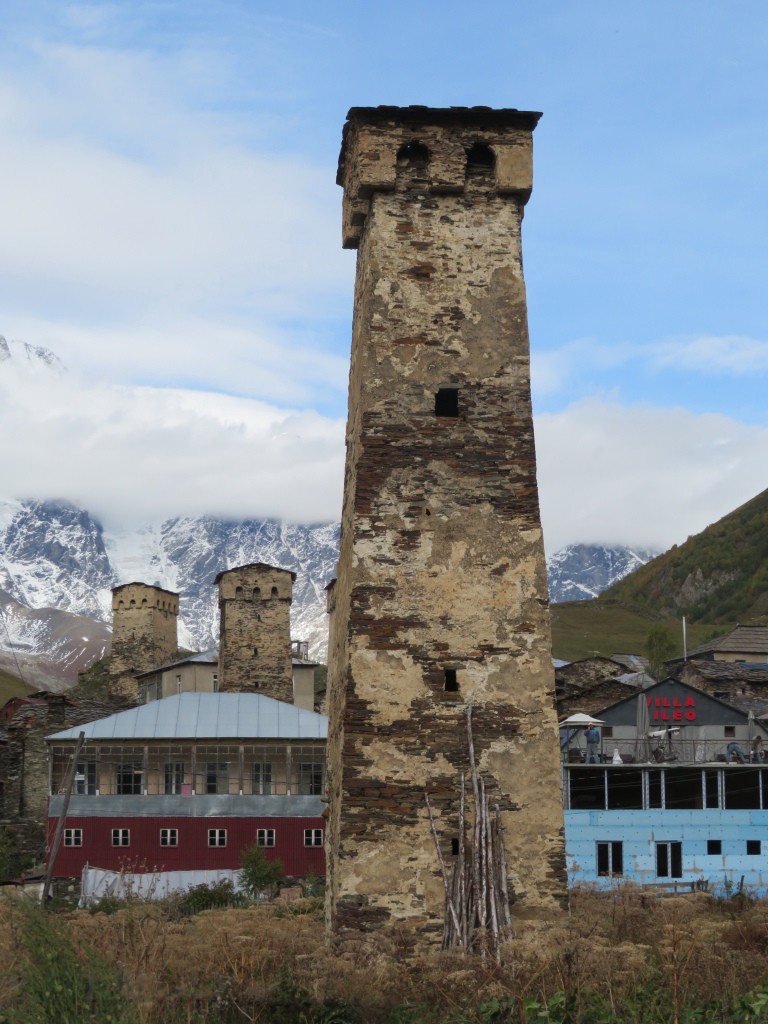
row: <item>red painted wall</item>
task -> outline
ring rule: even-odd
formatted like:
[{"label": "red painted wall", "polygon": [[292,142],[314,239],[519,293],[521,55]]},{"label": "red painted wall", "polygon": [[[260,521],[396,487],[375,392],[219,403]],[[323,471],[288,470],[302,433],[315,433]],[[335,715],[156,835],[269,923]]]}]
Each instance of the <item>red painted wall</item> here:
[{"label": "red painted wall", "polygon": [[[142,872],[167,870],[239,869],[241,851],[255,843],[257,828],[275,829],[275,847],[264,849],[268,859],[281,861],[285,875],[303,877],[311,871],[321,877],[325,875],[324,848],[304,846],[304,828],[325,829],[324,818],[271,818],[143,817],[139,818],[67,817],[66,828],[80,828],[83,832],[83,847],[65,847],[63,837],[55,865],[54,877],[78,877],[85,864],[109,870]],[[112,847],[111,842],[112,828],[130,828],[130,847]],[[227,829],[227,847],[208,847],[208,831],[212,828]],[[179,847],[160,847],[160,828],[177,828]],[[48,817],[48,852],[52,845],[57,819]]]}]

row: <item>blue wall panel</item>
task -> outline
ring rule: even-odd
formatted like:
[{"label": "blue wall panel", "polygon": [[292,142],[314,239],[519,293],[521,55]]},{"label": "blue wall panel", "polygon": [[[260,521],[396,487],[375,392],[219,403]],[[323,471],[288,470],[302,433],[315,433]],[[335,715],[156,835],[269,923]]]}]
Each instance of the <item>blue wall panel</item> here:
[{"label": "blue wall panel", "polygon": [[[566,851],[570,884],[589,884],[608,889],[621,880],[638,884],[669,883],[676,879],[656,877],[656,842],[677,841],[682,842],[682,884],[706,880],[712,890],[738,886],[743,875],[745,889],[763,895],[768,894],[768,811],[700,810],[565,811]],[[621,879],[597,876],[596,842],[623,842],[623,875]],[[707,855],[707,842],[710,838],[722,841],[722,855]],[[746,855],[747,839],[762,841],[761,854]]]}]

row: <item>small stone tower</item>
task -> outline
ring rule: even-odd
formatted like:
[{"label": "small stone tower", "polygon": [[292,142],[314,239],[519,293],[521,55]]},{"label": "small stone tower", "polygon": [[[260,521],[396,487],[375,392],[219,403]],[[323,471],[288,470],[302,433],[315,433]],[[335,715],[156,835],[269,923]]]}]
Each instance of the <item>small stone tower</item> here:
[{"label": "small stone tower", "polygon": [[132,582],[112,589],[113,626],[110,669],[110,684],[112,689],[132,699],[136,699],[137,689],[133,678],[136,673],[146,671],[173,660],[178,652],[177,625],[179,606],[179,594],[139,582]]},{"label": "small stone tower", "polygon": [[352,108],[344,129],[338,180],[343,187],[343,246],[358,248],[342,531],[329,660],[328,835],[328,924],[337,930],[365,929],[396,919],[438,939],[444,911],[443,887],[423,794],[429,793],[447,870],[457,849],[460,774],[469,770],[466,707],[472,705],[477,763],[502,811],[511,898],[519,905],[546,911],[564,897],[566,887],[559,751],[544,551],[539,513],[530,393],[526,299],[522,268],[521,220],[532,186],[532,134],[540,114],[486,108]]},{"label": "small stone tower", "polygon": [[219,672],[219,691],[255,692],[289,703],[293,702],[292,664],[290,634],[290,608],[292,601],[292,586],[296,573],[261,563],[253,563],[220,572],[214,581],[219,587],[220,629]]}]

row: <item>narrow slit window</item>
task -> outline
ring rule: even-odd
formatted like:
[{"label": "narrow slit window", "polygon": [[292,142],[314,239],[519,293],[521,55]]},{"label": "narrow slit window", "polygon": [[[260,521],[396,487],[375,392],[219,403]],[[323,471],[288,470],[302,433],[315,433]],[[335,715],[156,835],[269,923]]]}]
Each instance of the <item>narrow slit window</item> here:
[{"label": "narrow slit window", "polygon": [[458,692],[459,689],[456,669],[445,669],[444,678],[444,688],[446,692]]},{"label": "narrow slit window", "polygon": [[458,402],[459,394],[459,388],[440,388],[435,395],[435,415],[439,417],[456,418],[459,414]]},{"label": "narrow slit window", "polygon": [[459,838],[451,838],[451,854],[454,856],[458,856],[459,852]]}]

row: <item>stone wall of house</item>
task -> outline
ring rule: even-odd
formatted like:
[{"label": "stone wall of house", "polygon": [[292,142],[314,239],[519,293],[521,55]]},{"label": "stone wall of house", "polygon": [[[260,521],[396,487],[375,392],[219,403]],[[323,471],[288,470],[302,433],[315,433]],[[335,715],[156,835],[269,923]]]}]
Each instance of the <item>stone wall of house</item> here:
[{"label": "stone wall of house", "polygon": [[111,692],[135,701],[137,690],[134,675],[174,660],[178,651],[177,626],[179,607],[179,594],[136,582],[114,588],[112,593],[113,627],[109,673]]},{"label": "stone wall of house", "polygon": [[343,245],[358,248],[341,548],[329,658],[328,923],[333,930],[369,929],[395,919],[439,940],[443,914],[443,888],[423,795],[429,792],[444,857],[451,864],[452,840],[457,837],[460,773],[468,771],[466,708],[473,705],[475,753],[504,821],[511,897],[532,912],[550,909],[566,890],[559,754],[545,563],[539,512],[530,395],[527,319],[520,236],[522,212],[530,191],[533,114],[477,109],[372,108],[351,110],[344,134],[338,181],[344,186]]},{"label": "stone wall of house", "polygon": [[608,679],[575,691],[558,698],[556,703],[558,716],[562,718],[577,713],[596,715],[605,708],[632,695],[639,687],[613,679]]},{"label": "stone wall of house", "polygon": [[231,569],[219,574],[216,579],[219,586],[219,605],[221,618],[218,678],[219,690],[223,692],[257,692],[281,701],[293,703],[293,689],[290,632],[290,612],[294,573],[280,568],[261,564],[252,564]]},{"label": "stone wall of house", "polygon": [[47,735],[106,717],[129,708],[133,705],[118,697],[111,702],[74,700],[63,694],[46,693],[44,703],[20,707],[4,730],[6,742],[0,749],[0,775],[5,779],[3,807],[0,813],[0,827],[12,836],[19,852],[38,863],[44,860],[49,781]]}]

